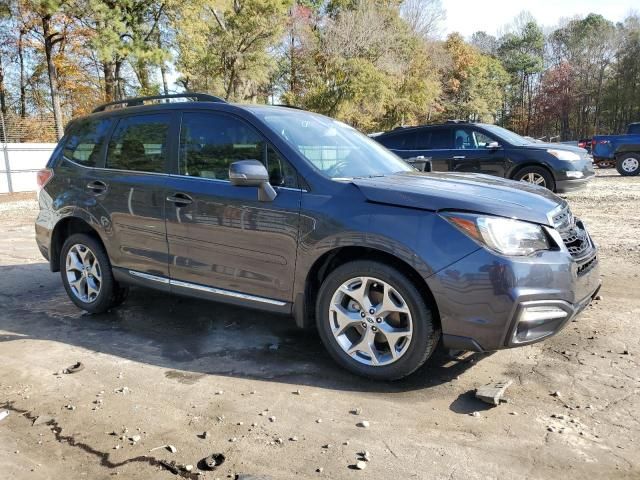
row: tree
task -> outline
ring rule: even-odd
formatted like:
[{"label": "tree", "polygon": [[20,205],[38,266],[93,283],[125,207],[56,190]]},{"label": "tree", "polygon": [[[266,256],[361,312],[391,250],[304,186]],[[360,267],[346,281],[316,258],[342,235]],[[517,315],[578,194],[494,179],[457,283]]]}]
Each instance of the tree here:
[{"label": "tree", "polygon": [[187,90],[205,90],[219,95],[229,100],[244,100],[255,101],[269,84],[270,76],[277,64],[269,53],[280,40],[291,4],[289,0],[234,0],[231,6],[223,10],[218,9],[216,4],[208,0],[202,0],[186,5],[180,13],[177,38],[178,50],[178,66],[182,73],[181,82]]},{"label": "tree", "polygon": [[401,5],[400,12],[402,17],[407,23],[413,32],[426,39],[432,38],[436,36],[440,33],[441,24],[446,20],[446,13],[441,0],[404,0]]},{"label": "tree", "polygon": [[500,39],[497,53],[505,69],[511,75],[511,110],[505,113],[509,126],[529,136],[530,132],[530,121],[532,116],[534,89],[538,79],[544,68],[543,59],[545,39],[541,29],[534,20],[523,14],[517,20],[515,30],[506,34]]},{"label": "tree", "polygon": [[452,59],[451,67],[445,74],[443,81],[444,85],[444,117],[471,120],[494,121],[499,109],[502,104],[504,88],[508,80],[508,75],[498,60],[486,55],[481,54],[478,50],[466,43],[459,34],[450,34],[445,42],[445,46]]}]

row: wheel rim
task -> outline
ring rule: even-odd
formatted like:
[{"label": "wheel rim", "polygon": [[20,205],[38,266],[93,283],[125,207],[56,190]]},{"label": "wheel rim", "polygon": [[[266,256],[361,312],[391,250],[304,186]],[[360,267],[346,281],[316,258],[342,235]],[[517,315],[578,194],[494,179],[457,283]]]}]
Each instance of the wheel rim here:
[{"label": "wheel rim", "polygon": [[621,166],[624,171],[629,173],[633,172],[637,170],[639,166],[639,161],[635,158],[631,157],[623,160]]},{"label": "wheel rim", "polygon": [[387,283],[373,277],[357,277],[344,282],[334,293],[329,308],[329,320],[332,333],[336,341],[345,353],[358,362],[370,366],[382,366],[396,362],[407,352],[412,337],[413,325],[411,313],[406,302],[397,290]]},{"label": "wheel rim", "polygon": [[94,253],[86,246],[82,244],[75,244],[69,250],[66,257],[66,273],[69,286],[75,297],[85,303],[92,303],[98,298],[101,288],[101,267]]},{"label": "wheel rim", "polygon": [[520,177],[520,181],[534,184],[546,187],[546,180],[541,174],[533,172],[529,172]]}]

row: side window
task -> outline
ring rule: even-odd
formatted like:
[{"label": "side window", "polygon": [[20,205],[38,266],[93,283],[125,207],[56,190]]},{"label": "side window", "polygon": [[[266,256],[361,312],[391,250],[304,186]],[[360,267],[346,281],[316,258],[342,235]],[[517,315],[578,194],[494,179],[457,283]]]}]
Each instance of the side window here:
[{"label": "side window", "polygon": [[473,149],[477,148],[475,142],[473,135],[473,131],[469,129],[456,129],[454,136],[454,149]]},{"label": "side window", "polygon": [[283,158],[271,145],[267,145],[267,169],[269,173],[270,183],[274,186],[279,186],[293,188],[298,188],[298,184],[297,173],[290,163]]},{"label": "side window", "polygon": [[429,148],[432,149],[452,149],[451,134],[451,130],[447,128],[439,128],[431,131],[431,136]]},{"label": "side window", "polygon": [[628,134],[640,134],[640,123],[636,124],[630,124],[628,128]]},{"label": "side window", "polygon": [[224,114],[188,112],[183,114],[180,136],[180,159],[179,170],[181,175],[213,179],[228,180],[229,165],[235,161],[251,159],[261,161],[270,173],[270,181],[275,186],[297,187],[297,176],[290,164],[277,153],[254,128],[237,118]]},{"label": "side window", "polygon": [[477,148],[486,148],[488,144],[494,142],[495,140],[482,132],[478,131],[473,131],[473,135],[475,139],[475,143]]},{"label": "side window", "polygon": [[111,124],[111,119],[96,120],[84,121],[72,127],[64,146],[63,151],[63,156],[72,161],[87,167],[95,167],[98,161],[100,151]]},{"label": "side window", "polygon": [[145,172],[165,173],[167,139],[171,118],[170,114],[150,114],[122,118],[120,119],[110,140],[108,149],[106,165],[109,168]]},{"label": "side window", "polygon": [[432,129],[422,129],[417,132],[416,137],[415,145],[415,149],[420,150],[434,148],[431,145]]},{"label": "side window", "polygon": [[264,162],[264,148],[265,142],[255,130],[236,118],[226,115],[207,113],[183,113],[180,137],[180,174],[190,176],[214,179],[228,180],[228,170],[231,163],[240,160],[254,159]]},{"label": "side window", "polygon": [[412,132],[399,133],[386,136],[380,139],[380,143],[386,147],[390,149],[405,150],[410,150],[414,148],[414,144],[415,132],[411,131]]}]

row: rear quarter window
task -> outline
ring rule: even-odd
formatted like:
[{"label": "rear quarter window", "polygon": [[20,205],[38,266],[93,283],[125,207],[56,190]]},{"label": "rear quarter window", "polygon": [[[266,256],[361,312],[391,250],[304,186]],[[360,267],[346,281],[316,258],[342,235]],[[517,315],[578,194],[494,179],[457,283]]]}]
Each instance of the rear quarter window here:
[{"label": "rear quarter window", "polygon": [[397,133],[388,135],[378,139],[373,138],[387,148],[391,149],[404,150],[409,150],[413,149],[415,136],[415,132],[411,132]]},{"label": "rear quarter window", "polygon": [[628,134],[640,134],[640,123],[636,124],[633,124],[629,125],[628,130]]},{"label": "rear quarter window", "polygon": [[84,120],[72,126],[67,134],[67,139],[63,147],[62,153],[65,158],[81,165],[88,167],[95,167],[98,163],[101,150],[107,134],[112,123],[112,119],[98,119],[94,120]]}]

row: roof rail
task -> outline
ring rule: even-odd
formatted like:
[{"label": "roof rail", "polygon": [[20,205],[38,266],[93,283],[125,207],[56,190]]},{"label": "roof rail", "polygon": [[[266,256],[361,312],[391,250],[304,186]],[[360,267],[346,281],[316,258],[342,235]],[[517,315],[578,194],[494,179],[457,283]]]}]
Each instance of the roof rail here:
[{"label": "roof rail", "polygon": [[187,93],[172,94],[152,96],[130,98],[111,102],[101,105],[95,108],[91,113],[96,113],[104,111],[109,107],[117,105],[124,105],[124,107],[143,106],[145,102],[153,100],[161,100],[175,98],[188,98],[193,100],[191,101],[202,102],[221,102],[226,103],[226,101],[219,97],[207,94],[187,92]]},{"label": "roof rail", "polygon": [[449,119],[444,123],[451,124],[457,124],[472,123],[467,120],[455,119]]}]

